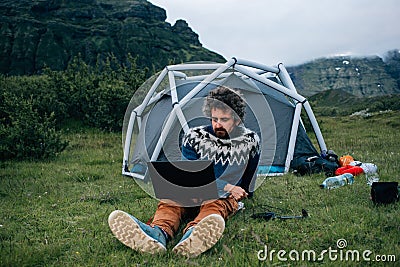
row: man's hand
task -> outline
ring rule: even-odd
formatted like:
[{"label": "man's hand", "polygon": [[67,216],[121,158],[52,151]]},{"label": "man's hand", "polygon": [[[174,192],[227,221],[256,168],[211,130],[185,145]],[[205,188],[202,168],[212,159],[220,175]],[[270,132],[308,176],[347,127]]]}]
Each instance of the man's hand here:
[{"label": "man's hand", "polygon": [[231,184],[228,184],[224,187],[224,191],[229,192],[230,192],[233,198],[237,201],[239,201],[247,197],[247,195],[248,195],[244,189],[238,186],[235,186]]}]

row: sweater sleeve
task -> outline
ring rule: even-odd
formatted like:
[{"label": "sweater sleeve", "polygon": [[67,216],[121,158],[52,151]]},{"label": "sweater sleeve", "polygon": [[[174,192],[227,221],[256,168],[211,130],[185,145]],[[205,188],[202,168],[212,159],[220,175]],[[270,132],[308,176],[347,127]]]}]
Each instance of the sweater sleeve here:
[{"label": "sweater sleeve", "polygon": [[253,196],[254,189],[257,176],[257,170],[259,162],[260,156],[260,151],[259,138],[255,133],[256,146],[255,146],[253,151],[251,152],[249,156],[249,160],[244,173],[241,180],[240,185],[249,195],[249,198]]},{"label": "sweater sleeve", "polygon": [[188,133],[185,134],[183,138],[182,149],[182,154],[181,156],[182,160],[196,160],[200,158],[200,157],[194,148],[189,140],[189,136],[191,133],[192,129],[190,129]]},{"label": "sweater sleeve", "polygon": [[182,160],[195,160],[199,159],[199,156],[193,148],[193,147],[188,144],[187,144],[183,146],[182,147]]},{"label": "sweater sleeve", "polygon": [[255,156],[250,158],[247,166],[242,178],[240,186],[249,194],[249,197],[252,197],[254,191],[255,183],[257,176],[257,172],[256,172],[260,156],[259,152]]}]

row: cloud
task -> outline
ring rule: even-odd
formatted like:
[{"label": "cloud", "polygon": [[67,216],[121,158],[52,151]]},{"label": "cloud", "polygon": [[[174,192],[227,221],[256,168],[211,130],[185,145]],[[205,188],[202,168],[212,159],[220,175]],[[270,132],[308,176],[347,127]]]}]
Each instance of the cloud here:
[{"label": "cloud", "polygon": [[178,19],[184,19],[195,32],[199,34],[203,46],[228,58],[233,56],[271,65],[282,62],[286,65],[300,64],[315,58],[340,54],[349,54],[358,56],[381,55],[389,50],[400,48],[400,31],[398,27],[400,23],[400,2],[396,0],[383,0],[379,1],[365,0],[285,0],[277,1],[255,0],[246,1],[238,0],[205,0],[197,1],[177,0],[170,1],[164,0],[149,0],[154,4],[167,10],[167,20],[172,24]]}]

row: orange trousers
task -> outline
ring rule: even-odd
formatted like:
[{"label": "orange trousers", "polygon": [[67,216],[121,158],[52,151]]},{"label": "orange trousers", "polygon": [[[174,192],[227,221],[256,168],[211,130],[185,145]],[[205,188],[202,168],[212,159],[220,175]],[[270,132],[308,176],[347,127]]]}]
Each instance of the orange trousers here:
[{"label": "orange trousers", "polygon": [[238,209],[238,202],[232,197],[228,197],[202,203],[200,207],[184,207],[180,206],[176,203],[169,201],[160,201],[150,226],[157,226],[164,230],[172,239],[178,230],[183,218],[193,218],[186,226],[183,231],[184,233],[190,227],[194,226],[207,216],[211,214],[217,214],[222,216],[226,220],[232,215],[236,213]]}]

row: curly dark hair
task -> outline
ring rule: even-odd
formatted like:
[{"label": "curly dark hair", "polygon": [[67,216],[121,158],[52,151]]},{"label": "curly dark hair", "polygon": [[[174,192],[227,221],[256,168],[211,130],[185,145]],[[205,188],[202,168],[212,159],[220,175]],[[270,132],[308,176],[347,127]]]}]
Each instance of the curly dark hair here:
[{"label": "curly dark hair", "polygon": [[216,108],[225,110],[227,109],[231,109],[233,110],[232,114],[235,120],[243,120],[245,114],[245,110],[246,106],[243,96],[239,91],[223,86],[220,86],[212,90],[211,90],[205,100],[203,107],[203,112],[207,117],[211,117],[211,109]]}]

